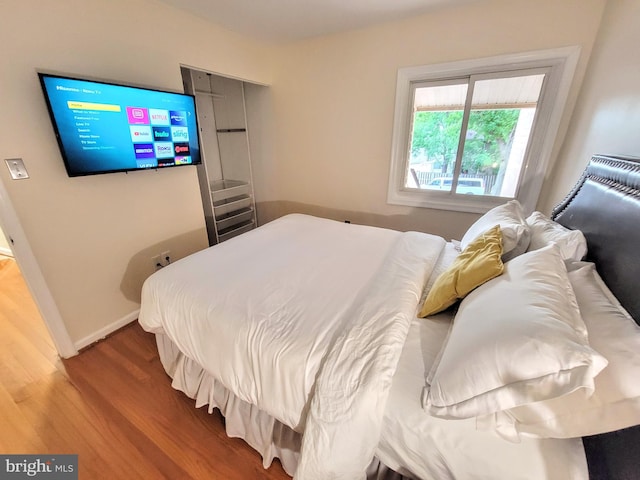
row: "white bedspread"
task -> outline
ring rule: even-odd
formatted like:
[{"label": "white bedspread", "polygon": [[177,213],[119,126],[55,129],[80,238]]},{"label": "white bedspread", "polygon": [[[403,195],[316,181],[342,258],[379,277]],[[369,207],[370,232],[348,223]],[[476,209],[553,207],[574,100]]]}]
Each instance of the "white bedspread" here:
[{"label": "white bedspread", "polygon": [[185,355],[197,362],[239,398],[254,405],[298,431],[305,431],[297,479],[364,478],[364,470],[374,455],[391,380],[426,279],[445,244],[442,238],[414,232],[405,233],[353,225],[301,215],[289,215],[234,239],[181,260],[149,277],[143,288],[139,322],[147,331],[166,334]]}]

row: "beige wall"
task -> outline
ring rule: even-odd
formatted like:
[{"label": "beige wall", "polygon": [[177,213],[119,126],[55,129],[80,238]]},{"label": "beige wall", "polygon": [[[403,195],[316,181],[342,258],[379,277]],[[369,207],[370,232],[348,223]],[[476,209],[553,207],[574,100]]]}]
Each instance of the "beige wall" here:
[{"label": "beige wall", "polygon": [[374,217],[382,225],[402,225],[406,228],[429,231],[450,238],[459,238],[477,215],[395,206],[386,204],[397,68],[580,44],[582,52],[569,102],[573,103],[596,35],[605,0],[495,0],[439,11],[435,13],[371,28],[301,42],[281,49],[273,90],[276,125],[275,156],[277,160],[277,173],[266,178],[264,191],[271,192],[268,216],[280,214],[279,201],[295,202],[299,209],[326,209],[341,215],[350,214],[352,220]]},{"label": "beige wall", "polygon": [[152,0],[1,0],[2,12],[0,71],[0,158],[23,157],[30,176],[29,180],[11,181],[6,167],[0,168],[0,175],[71,337],[74,342],[82,341],[128,316],[137,309],[141,282],[151,271],[150,257],[170,249],[174,259],[205,247],[207,242],[195,168],[189,167],[165,170],[71,178],[65,173],[35,69],[51,70],[181,91],[180,63],[267,83],[272,79],[270,49]]},{"label": "beige wall", "polygon": [[568,189],[579,177],[591,155],[596,153],[611,154],[622,154],[640,156],[640,137],[638,133],[640,122],[640,31],[640,3],[636,0],[609,0],[605,12],[582,89],[576,105],[575,112],[555,169],[549,175],[550,179],[540,206],[544,211],[548,211],[568,193]]},{"label": "beige wall", "polygon": [[79,342],[120,321],[138,308],[140,283],[150,272],[150,257],[168,249],[176,259],[207,245],[195,168],[185,168],[68,179],[59,154],[36,74],[38,68],[181,91],[180,63],[273,86],[267,103],[274,108],[273,151],[260,155],[254,169],[260,217],[263,222],[288,211],[302,211],[388,227],[429,231],[457,239],[474,219],[475,215],[386,205],[386,194],[389,168],[396,74],[399,67],[574,45],[583,47],[570,102],[574,101],[597,32],[605,0],[491,0],[375,27],[277,47],[262,45],[175,10],[155,0],[56,0],[0,0],[3,12],[0,103],[0,158],[23,157],[31,179],[12,182],[5,167],[0,174],[73,341]]}]

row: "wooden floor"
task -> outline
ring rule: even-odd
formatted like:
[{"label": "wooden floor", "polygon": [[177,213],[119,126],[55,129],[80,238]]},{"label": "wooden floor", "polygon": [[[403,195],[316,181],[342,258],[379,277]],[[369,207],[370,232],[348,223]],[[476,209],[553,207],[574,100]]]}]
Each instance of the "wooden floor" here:
[{"label": "wooden floor", "polygon": [[0,259],[0,454],[74,453],[79,455],[79,479],[265,479],[278,480],[289,479],[277,461],[265,471],[260,456],[241,440],[227,438],[220,414],[209,415],[205,409],[195,409],[193,400],[172,389],[158,357],[153,336],[145,333],[136,322],[70,360],[60,361],[14,261]]}]

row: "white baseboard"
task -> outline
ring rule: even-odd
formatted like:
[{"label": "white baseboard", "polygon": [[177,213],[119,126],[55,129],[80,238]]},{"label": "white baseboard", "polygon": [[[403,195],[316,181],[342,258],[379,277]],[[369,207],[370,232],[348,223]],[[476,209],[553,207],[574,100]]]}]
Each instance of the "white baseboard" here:
[{"label": "white baseboard", "polygon": [[2,247],[0,247],[0,254],[7,256],[13,257],[14,256],[12,251],[10,249]]},{"label": "white baseboard", "polygon": [[116,321],[111,324],[104,327],[96,332],[81,339],[74,343],[75,349],[80,350],[96,342],[105,338],[105,337],[121,328],[134,321],[138,318],[140,310],[139,309]]}]

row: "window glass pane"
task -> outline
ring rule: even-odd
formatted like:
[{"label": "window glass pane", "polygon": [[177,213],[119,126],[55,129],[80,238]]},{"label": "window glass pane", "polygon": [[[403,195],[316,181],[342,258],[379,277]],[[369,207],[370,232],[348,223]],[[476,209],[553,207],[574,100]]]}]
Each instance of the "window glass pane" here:
[{"label": "window glass pane", "polygon": [[489,195],[512,198],[516,195],[524,158],[531,132],[537,104],[545,74],[483,80],[475,82],[471,110],[465,140],[459,181],[455,193],[466,194]]},{"label": "window glass pane", "polygon": [[467,83],[419,87],[415,89],[413,112],[413,126],[409,151],[408,170],[406,177],[406,187],[445,191],[451,191],[451,179],[453,174],[462,125],[463,109],[468,87]]}]

